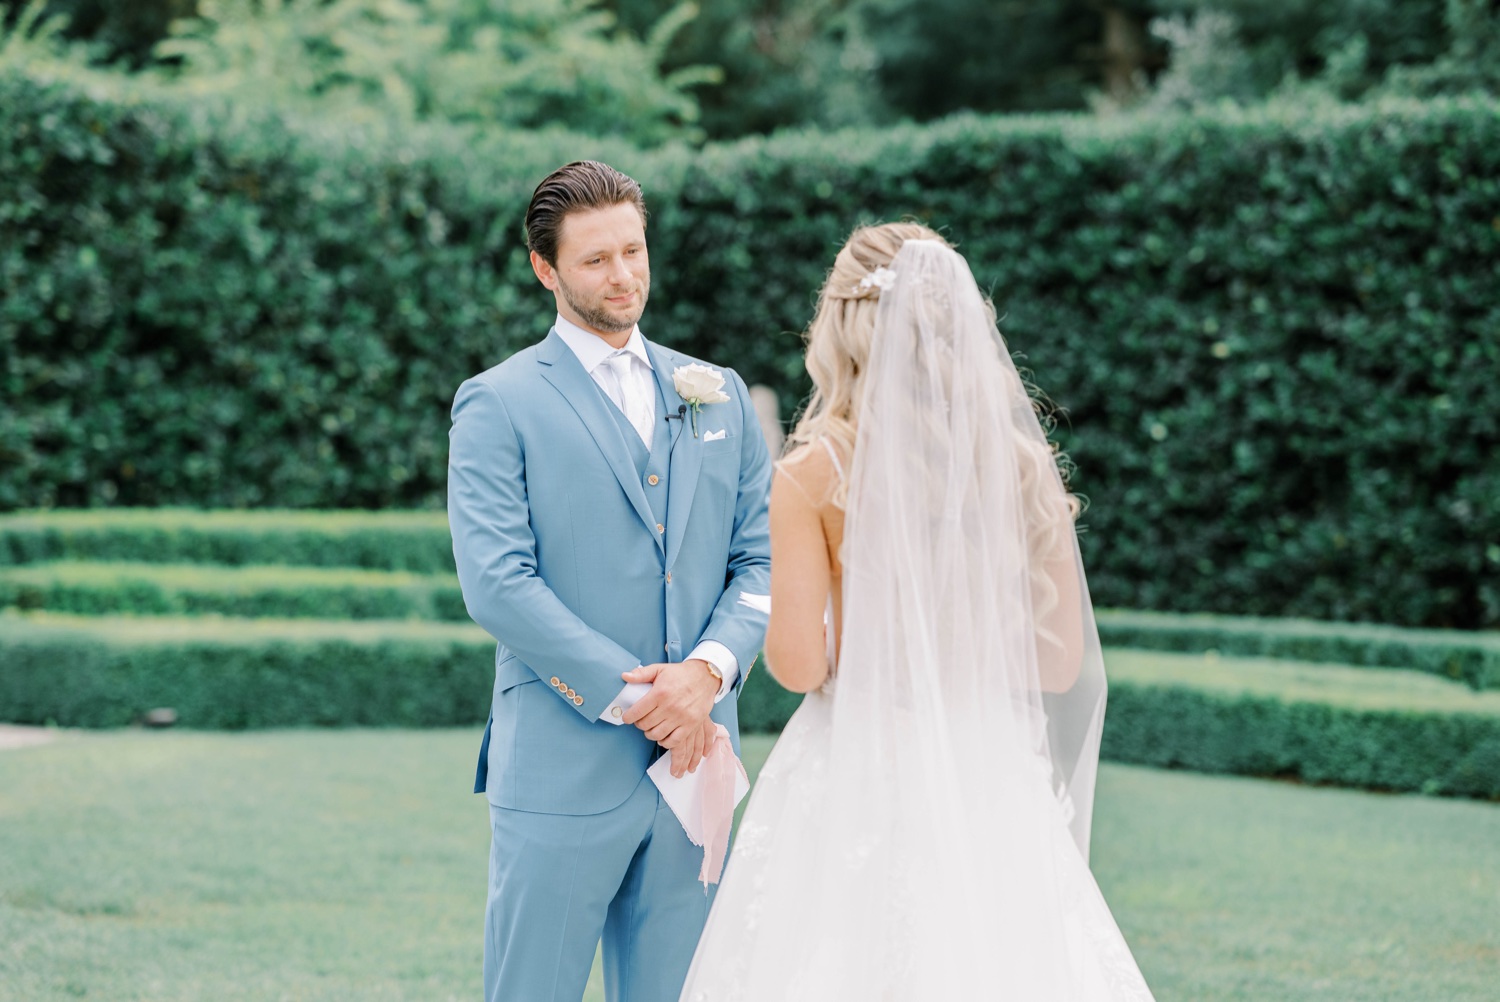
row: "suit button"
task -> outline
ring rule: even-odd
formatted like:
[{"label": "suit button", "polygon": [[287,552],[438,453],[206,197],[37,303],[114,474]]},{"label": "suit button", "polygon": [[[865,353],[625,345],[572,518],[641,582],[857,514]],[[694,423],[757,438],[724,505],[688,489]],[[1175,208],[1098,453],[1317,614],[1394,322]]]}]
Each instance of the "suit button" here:
[{"label": "suit button", "polygon": [[657,475],[653,474],[648,477],[648,484],[654,486],[658,484],[660,479]]},{"label": "suit button", "polygon": [[670,644],[664,644],[664,652],[670,653]]},{"label": "suit button", "polygon": [[558,678],[554,675],[550,680],[550,684],[555,687],[559,686],[560,683]]},{"label": "suit button", "polygon": [[576,698],[576,693],[571,687],[565,690],[566,696],[571,699]]},{"label": "suit button", "polygon": [[666,583],[670,584],[672,581],[672,575],[670,571],[666,575]]},{"label": "suit button", "polygon": [[578,706],[583,705],[584,701],[583,697],[575,695],[572,699],[573,703]]},{"label": "suit button", "polygon": [[664,532],[664,525],[660,523],[657,523],[656,528],[659,534],[660,533]]}]

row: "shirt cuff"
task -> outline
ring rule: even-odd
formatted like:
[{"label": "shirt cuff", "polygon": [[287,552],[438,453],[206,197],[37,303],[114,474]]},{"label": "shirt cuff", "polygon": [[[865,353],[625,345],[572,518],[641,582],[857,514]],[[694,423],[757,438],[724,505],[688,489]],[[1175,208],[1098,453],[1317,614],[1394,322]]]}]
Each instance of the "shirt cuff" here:
[{"label": "shirt cuff", "polygon": [[597,719],[617,726],[623,724],[622,715],[651,690],[651,683],[627,683],[613,701],[607,706]]},{"label": "shirt cuff", "polygon": [[701,640],[685,660],[698,659],[709,661],[721,670],[723,677],[719,690],[714,699],[715,704],[721,701],[731,690],[739,674],[737,659],[729,649],[719,642],[705,639]]}]

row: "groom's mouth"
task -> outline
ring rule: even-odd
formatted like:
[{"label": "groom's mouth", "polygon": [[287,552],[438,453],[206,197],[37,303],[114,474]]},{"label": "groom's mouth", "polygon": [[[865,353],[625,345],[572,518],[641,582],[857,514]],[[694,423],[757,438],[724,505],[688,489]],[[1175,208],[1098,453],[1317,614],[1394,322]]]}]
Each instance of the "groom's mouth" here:
[{"label": "groom's mouth", "polygon": [[620,307],[627,306],[633,302],[636,297],[636,293],[632,292],[621,296],[613,297],[607,297],[606,301],[615,306]]}]

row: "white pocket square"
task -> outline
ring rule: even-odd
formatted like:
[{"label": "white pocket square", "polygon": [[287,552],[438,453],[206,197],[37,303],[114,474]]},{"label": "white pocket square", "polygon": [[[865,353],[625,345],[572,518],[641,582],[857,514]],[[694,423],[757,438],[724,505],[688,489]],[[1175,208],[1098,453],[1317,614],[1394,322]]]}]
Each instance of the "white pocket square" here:
[{"label": "white pocket square", "polygon": [[703,440],[705,443],[719,440],[725,437],[727,429],[723,429],[716,431],[709,431],[704,433]]}]

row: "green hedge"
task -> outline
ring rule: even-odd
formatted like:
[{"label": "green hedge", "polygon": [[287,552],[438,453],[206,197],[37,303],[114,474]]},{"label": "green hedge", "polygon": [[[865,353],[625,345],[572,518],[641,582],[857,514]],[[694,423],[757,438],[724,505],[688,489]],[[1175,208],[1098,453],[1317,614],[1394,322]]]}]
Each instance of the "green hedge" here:
[{"label": "green hedge", "polygon": [[193,511],[184,509],[114,509],[0,515],[0,566],[64,560],[223,564],[232,566],[275,564],[321,567],[351,567],[430,573],[454,573],[452,544],[444,512]]},{"label": "green hedge", "polygon": [[[97,617],[0,614],[0,721],[84,727],[129,725],[153,707],[172,706],[184,726],[211,729],[363,724],[431,726],[485,723],[494,679],[494,642],[477,626],[419,622]],[[745,731],[778,731],[802,698],[779,688],[764,670],[754,669],[739,699],[740,720]]]},{"label": "green hedge", "polygon": [[1208,772],[1285,777],[1308,782],[1500,799],[1500,693],[1479,693],[1420,673],[1396,671],[1375,673],[1359,668],[1265,660],[1189,657],[1175,654],[1113,651],[1107,657],[1111,685],[1101,754],[1111,760]]},{"label": "green hedge", "polygon": [[192,504],[200,506],[437,507],[442,500],[448,405],[457,382],[541,336],[551,311],[520,246],[520,221],[531,187],[548,168],[572,156],[601,155],[643,179],[650,201],[655,290],[645,332],[776,386],[788,406],[803,394],[798,338],[831,255],[855,221],[910,215],[933,222],[959,241],[1040,385],[1068,412],[1058,436],[1080,467],[1075,486],[1092,499],[1084,555],[1100,605],[1474,628],[1500,626],[1500,467],[1486,459],[1500,451],[1500,103],[1475,98],[1323,108],[1281,106],[1174,118],[957,118],[928,127],[781,136],[707,148],[637,152],[584,140],[436,131],[381,137],[325,123],[307,129],[211,107],[120,106],[6,75],[0,85],[0,377],[14,406],[0,409],[0,507]]},{"label": "green hedge", "polygon": [[[331,567],[184,565],[114,562],[59,562],[0,567],[0,607],[94,615],[120,614],[147,615],[217,614],[226,616],[337,619],[418,619],[467,622],[469,617],[453,574],[428,575]],[[1100,635],[1107,647],[1271,658],[1421,671],[1464,682],[1477,689],[1500,688],[1500,634],[1411,629],[1355,624],[1102,610],[1097,614]],[[5,518],[0,516],[0,540],[5,540]]]},{"label": "green hedge", "polygon": [[1210,651],[1229,656],[1266,657],[1372,667],[1416,670],[1466,682],[1475,689],[1500,689],[1500,634],[1414,629],[1358,624],[1203,615],[1181,615],[1101,609],[1096,616],[1101,639],[1106,647],[1199,653]]},{"label": "green hedge", "polygon": [[[158,705],[174,707],[185,727],[238,728],[309,725],[477,725],[483,721],[492,677],[492,645],[477,628],[423,623],[150,619],[97,620],[60,616],[0,618],[0,720],[93,727],[124,726]],[[1311,782],[1500,799],[1500,697],[1417,673],[1118,651],[1109,653],[1111,689],[1102,754],[1113,760],[1205,771],[1293,777]],[[745,732],[778,731],[800,701],[759,670],[752,672],[739,703]]]},{"label": "green hedge", "polygon": [[465,622],[469,620],[456,577],[449,575],[416,575],[400,572],[273,566],[238,567],[125,563],[54,563],[0,569],[0,607],[82,614],[183,615],[213,614],[246,617],[342,619],[420,619]]}]

